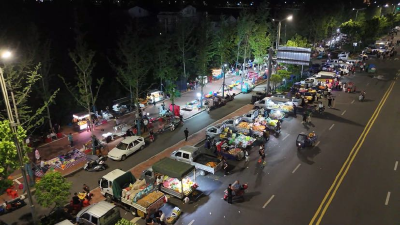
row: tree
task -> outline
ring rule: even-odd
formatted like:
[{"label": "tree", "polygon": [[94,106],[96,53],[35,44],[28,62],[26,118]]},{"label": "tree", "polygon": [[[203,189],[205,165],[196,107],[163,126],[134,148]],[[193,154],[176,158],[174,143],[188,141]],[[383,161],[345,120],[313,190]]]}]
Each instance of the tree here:
[{"label": "tree", "polygon": [[[8,120],[0,121],[0,190],[4,190],[12,185],[12,180],[7,179],[15,170],[20,168],[19,159],[16,148],[14,140],[14,135],[10,128],[10,124]],[[25,156],[23,160],[26,164],[29,160],[26,156],[27,152],[31,150],[26,146],[25,142],[26,136],[27,138],[26,130],[24,130],[22,126],[17,126],[17,138],[22,148],[22,155]]]},{"label": "tree", "polygon": [[276,89],[278,83],[282,82],[282,76],[278,74],[273,74],[275,75],[272,75],[270,80],[273,84],[274,90]]},{"label": "tree", "polygon": [[179,60],[182,65],[183,69],[183,76],[186,80],[187,76],[187,71],[186,64],[188,60],[188,52],[194,47],[195,43],[194,34],[193,35],[194,27],[190,21],[182,20],[178,23],[178,27],[176,33],[176,45],[180,55]]},{"label": "tree", "polygon": [[173,45],[169,44],[173,42],[172,37],[167,35],[162,36],[160,35],[155,42],[154,47],[155,47],[155,51],[154,59],[155,57],[154,69],[156,77],[160,79],[162,84],[165,83],[165,91],[170,97],[171,103],[174,104],[175,97],[176,83],[178,76],[175,65],[176,63],[176,57],[174,57],[174,53],[176,50]]},{"label": "tree", "polygon": [[46,208],[54,206],[54,208],[62,207],[68,202],[70,194],[70,190],[72,183],[68,182],[62,175],[60,172],[54,171],[50,171],[45,174],[35,186],[36,188],[35,197],[39,205]]},{"label": "tree", "polygon": [[235,41],[235,28],[225,17],[221,16],[220,19],[220,26],[218,30],[216,31],[212,37],[212,49],[213,49],[211,54],[215,59],[218,63],[217,65],[220,66],[224,64],[224,62],[229,62],[232,58],[232,54],[231,54],[235,47],[236,46]]},{"label": "tree", "polygon": [[346,34],[350,36],[348,37],[355,41],[360,40],[362,33],[362,23],[357,21],[353,21],[351,18],[350,20],[341,24],[340,27],[341,32]]},{"label": "tree", "polygon": [[286,45],[288,46],[297,47],[307,47],[307,39],[297,34],[296,34],[289,40],[288,40]]},{"label": "tree", "polygon": [[[131,104],[135,105],[136,110],[136,114],[139,115],[139,111],[140,107],[138,100],[141,93],[145,78],[149,70],[149,54],[145,53],[150,51],[148,51],[146,42],[140,38],[139,33],[132,30],[132,26],[128,26],[127,29],[120,39],[118,43],[118,48],[117,57],[119,61],[119,64],[113,66],[116,71],[118,76],[117,79],[126,90],[130,93]],[[140,127],[141,123],[141,119],[137,119],[138,134],[140,135],[141,131]]]},{"label": "tree", "polygon": [[268,30],[267,26],[257,25],[253,34],[253,35],[250,36],[249,41],[250,46],[255,59],[255,63],[256,63],[260,66],[264,61],[264,59],[268,53],[269,46],[270,48],[271,46],[271,41],[269,33],[267,36]]},{"label": "tree", "polygon": [[[75,66],[75,70],[77,74],[77,79],[76,84],[72,86],[68,83],[65,80],[62,76],[59,76],[63,81],[68,90],[78,104],[83,107],[87,111],[89,115],[91,115],[91,109],[93,106],[93,110],[95,113],[95,103],[96,103],[100,88],[104,82],[104,78],[98,79],[97,80],[95,89],[97,89],[94,95],[92,89],[93,82],[92,81],[92,72],[95,65],[94,59],[95,53],[94,51],[89,49],[87,45],[84,41],[84,35],[78,32],[76,40],[76,47],[74,51],[70,51],[69,54],[70,57]],[[92,123],[91,116],[89,116],[89,123]],[[91,149],[95,152],[96,145]],[[93,137],[93,130],[91,130],[92,134]],[[94,146],[95,141],[92,141]]]},{"label": "tree", "polygon": [[200,83],[201,91],[200,106],[203,107],[203,102],[202,98],[204,97],[203,89],[205,85],[205,83],[204,79],[207,79],[207,75],[209,71],[209,62],[211,61],[214,51],[213,47],[212,42],[211,28],[209,22],[205,19],[201,24],[197,32],[197,43],[196,50],[197,54],[196,61],[196,69],[200,76]]}]

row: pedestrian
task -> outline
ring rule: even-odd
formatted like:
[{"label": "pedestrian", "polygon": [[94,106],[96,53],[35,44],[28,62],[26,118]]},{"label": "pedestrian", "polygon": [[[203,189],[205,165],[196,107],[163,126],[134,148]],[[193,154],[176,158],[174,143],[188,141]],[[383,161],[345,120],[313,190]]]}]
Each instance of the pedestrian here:
[{"label": "pedestrian", "polygon": [[258,161],[258,162],[262,168],[263,166],[264,168],[265,162],[264,164],[265,160],[265,151],[263,146],[260,146],[260,148],[259,153],[260,157]]},{"label": "pedestrian", "polygon": [[249,155],[248,150],[245,150],[245,162],[249,162]]},{"label": "pedestrian", "polygon": [[229,174],[228,169],[229,166],[226,160],[227,159],[223,159],[223,163],[224,175],[225,176]]},{"label": "pedestrian", "polygon": [[70,134],[67,136],[68,141],[70,142],[70,146],[73,147],[73,138],[72,133],[68,133]]},{"label": "pedestrian", "polygon": [[182,124],[184,123],[183,118],[183,117],[180,113],[179,117],[181,125]]},{"label": "pedestrian", "polygon": [[187,141],[189,133],[188,129],[187,127],[184,131],[185,139],[185,141]]},{"label": "pedestrian", "polygon": [[304,112],[303,113],[302,123],[306,123],[307,118],[307,114],[308,113]]},{"label": "pedestrian", "polygon": [[228,203],[231,204],[232,204],[232,188],[231,184],[229,184],[227,189],[228,195]]},{"label": "pedestrian", "polygon": [[205,147],[208,151],[211,147],[211,143],[209,138],[207,138],[205,142]]},{"label": "pedestrian", "polygon": [[83,184],[83,190],[87,193],[89,193],[90,192],[90,188],[85,184]]},{"label": "pedestrian", "polygon": [[161,105],[163,111],[164,109],[165,111],[165,103],[163,101]]},{"label": "pedestrian", "polygon": [[39,150],[37,148],[35,151],[35,157],[37,161],[39,161],[41,157],[40,156]]},{"label": "pedestrian", "polygon": [[[296,104],[293,103],[293,107],[294,117],[297,117],[297,108]],[[318,102],[318,98],[317,96],[317,100]]]},{"label": "pedestrian", "polygon": [[156,100],[154,95],[152,95],[152,100],[155,107],[156,105]]},{"label": "pedestrian", "polygon": [[331,108],[332,102],[332,97],[330,96],[328,96],[328,107]]},{"label": "pedestrian", "polygon": [[158,211],[155,216],[156,222],[161,225],[165,225],[166,223],[166,219],[165,215],[162,210],[158,210]]}]

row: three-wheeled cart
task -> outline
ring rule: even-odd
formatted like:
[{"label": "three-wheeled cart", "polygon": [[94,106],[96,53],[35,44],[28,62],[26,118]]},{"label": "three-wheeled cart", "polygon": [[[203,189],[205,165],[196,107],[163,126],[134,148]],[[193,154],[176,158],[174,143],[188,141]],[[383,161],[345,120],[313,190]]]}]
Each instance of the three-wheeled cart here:
[{"label": "three-wheeled cart", "polygon": [[296,145],[299,151],[301,148],[310,147],[314,147],[317,141],[317,134],[316,136],[315,132],[312,132],[307,135],[308,134],[299,134],[296,140]]}]

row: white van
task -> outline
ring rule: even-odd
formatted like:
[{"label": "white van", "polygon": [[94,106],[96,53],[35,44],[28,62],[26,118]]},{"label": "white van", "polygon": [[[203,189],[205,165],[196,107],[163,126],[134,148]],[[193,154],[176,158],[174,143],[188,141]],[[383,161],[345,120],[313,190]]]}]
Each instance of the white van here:
[{"label": "white van", "polygon": [[335,78],[337,76],[335,72],[320,71],[318,74],[314,75],[316,78],[323,77],[330,77]]},{"label": "white van", "polygon": [[121,218],[120,212],[117,206],[106,201],[101,201],[100,203],[94,204],[82,209],[78,214],[77,213],[76,220],[77,224],[92,225],[115,225]]}]

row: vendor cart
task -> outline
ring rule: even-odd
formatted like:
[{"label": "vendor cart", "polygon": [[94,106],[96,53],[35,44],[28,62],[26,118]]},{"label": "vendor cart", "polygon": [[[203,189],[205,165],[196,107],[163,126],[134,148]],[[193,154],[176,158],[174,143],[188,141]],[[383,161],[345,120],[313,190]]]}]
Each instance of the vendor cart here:
[{"label": "vendor cart", "polygon": [[298,149],[299,150],[306,147],[311,147],[315,146],[316,143],[318,138],[317,139],[317,134],[316,136],[315,132],[312,132],[307,135],[308,134],[299,134],[296,140],[296,145]]}]

